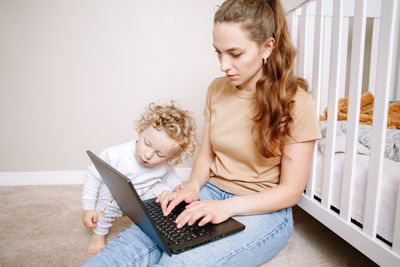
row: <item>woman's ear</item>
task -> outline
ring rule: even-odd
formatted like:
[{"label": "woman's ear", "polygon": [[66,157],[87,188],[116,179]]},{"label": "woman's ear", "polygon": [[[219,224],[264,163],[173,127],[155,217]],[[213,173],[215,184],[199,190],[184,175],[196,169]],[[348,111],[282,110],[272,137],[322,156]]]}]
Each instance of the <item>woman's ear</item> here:
[{"label": "woman's ear", "polygon": [[264,51],[263,52],[263,58],[268,58],[272,52],[274,48],[275,44],[275,39],[272,37],[271,37],[264,43],[263,47]]}]

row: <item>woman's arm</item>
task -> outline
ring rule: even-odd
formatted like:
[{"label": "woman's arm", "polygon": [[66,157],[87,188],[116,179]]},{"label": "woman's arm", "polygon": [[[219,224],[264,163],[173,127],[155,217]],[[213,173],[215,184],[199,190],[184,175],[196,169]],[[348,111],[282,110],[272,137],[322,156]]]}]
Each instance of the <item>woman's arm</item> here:
[{"label": "woman's arm", "polygon": [[187,184],[193,185],[199,191],[206,183],[209,179],[210,171],[210,165],[214,160],[215,154],[212,148],[210,137],[210,122],[205,121],[199,153],[196,159],[191,173],[190,178]]},{"label": "woman's arm", "polygon": [[168,215],[173,209],[178,204],[183,201],[190,203],[195,200],[199,200],[199,191],[209,179],[210,166],[214,159],[215,155],[211,145],[210,136],[210,122],[205,121],[203,131],[201,143],[199,153],[196,159],[188,182],[184,183],[182,187],[177,191],[173,193],[169,192],[165,192],[160,195],[157,200],[160,202],[162,210],[163,210],[165,215]]},{"label": "woman's arm", "polygon": [[187,222],[190,225],[202,217],[199,225],[203,225],[209,222],[215,223],[219,223],[235,215],[245,215],[266,213],[275,211],[295,205],[299,200],[306,185],[315,141],[305,142],[285,145],[284,150],[284,156],[281,163],[281,173],[279,185],[271,189],[264,192],[230,198],[222,201],[197,201],[190,204],[185,211],[180,214],[177,219],[178,227],[184,226]]},{"label": "woman's arm", "polygon": [[310,141],[306,142],[285,145],[283,153],[287,156],[282,157],[280,182],[278,186],[264,192],[230,199],[230,204],[233,208],[232,213],[236,215],[242,215],[266,213],[293,206],[299,201],[306,185],[312,158],[312,155],[315,141]]}]

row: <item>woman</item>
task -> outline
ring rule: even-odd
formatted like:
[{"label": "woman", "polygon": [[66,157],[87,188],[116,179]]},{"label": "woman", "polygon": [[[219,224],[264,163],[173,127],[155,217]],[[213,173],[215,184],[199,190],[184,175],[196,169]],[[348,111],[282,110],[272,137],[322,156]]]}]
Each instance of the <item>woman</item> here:
[{"label": "woman", "polygon": [[171,257],[160,251],[152,241],[134,225],[107,245],[102,252],[89,260],[88,264],[147,266],[151,265],[178,266],[257,266],[271,259],[282,249],[289,239],[293,230],[291,206],[297,203],[306,185],[315,140],[321,137],[312,99],[306,90],[305,80],[294,76],[293,67],[295,52],[289,36],[283,8],[278,0],[226,0],[215,14],[213,34],[214,46],[220,62],[221,69],[227,76],[213,81],[208,90],[204,114],[205,121],[199,154],[194,164],[189,181],[174,192],[164,192],[157,198],[166,216],[182,200],[190,204],[177,218],[176,222],[179,227],[199,221],[199,225],[221,222],[232,216],[247,226],[244,231]]}]

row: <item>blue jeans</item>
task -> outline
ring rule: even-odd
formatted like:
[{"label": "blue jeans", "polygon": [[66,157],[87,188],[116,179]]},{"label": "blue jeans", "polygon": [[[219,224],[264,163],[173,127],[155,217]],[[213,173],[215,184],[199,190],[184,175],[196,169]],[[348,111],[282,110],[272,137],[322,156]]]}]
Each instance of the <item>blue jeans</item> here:
[{"label": "blue jeans", "polygon": [[[127,230],[119,234],[118,238],[111,241],[103,248],[101,252],[91,257],[83,266],[178,266],[257,266],[273,258],[285,245],[289,239],[293,231],[293,221],[291,208],[287,208],[276,212],[258,215],[242,216],[235,216],[234,218],[242,223],[246,226],[245,230],[235,234],[206,244],[189,250],[182,253],[169,256],[158,248],[154,242],[148,237],[134,224]],[[200,190],[200,199],[213,199],[220,200],[235,196],[227,193],[208,183]]]}]

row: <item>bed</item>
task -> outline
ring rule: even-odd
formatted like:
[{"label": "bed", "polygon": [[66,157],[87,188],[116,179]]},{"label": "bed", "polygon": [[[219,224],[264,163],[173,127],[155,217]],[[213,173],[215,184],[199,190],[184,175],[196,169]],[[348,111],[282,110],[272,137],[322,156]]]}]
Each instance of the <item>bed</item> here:
[{"label": "bed", "polygon": [[[380,266],[400,266],[400,129],[387,129],[390,104],[400,99],[400,79],[399,0],[318,0],[298,1],[286,1],[287,19],[292,38],[297,50],[296,73],[307,80],[319,115],[327,107],[327,120],[320,122],[323,137],[315,147],[312,165],[306,189],[298,205]],[[365,91],[374,95],[372,121],[371,125],[360,124],[360,100]],[[338,104],[343,97],[348,99],[347,119],[343,121],[338,120]]]}]

